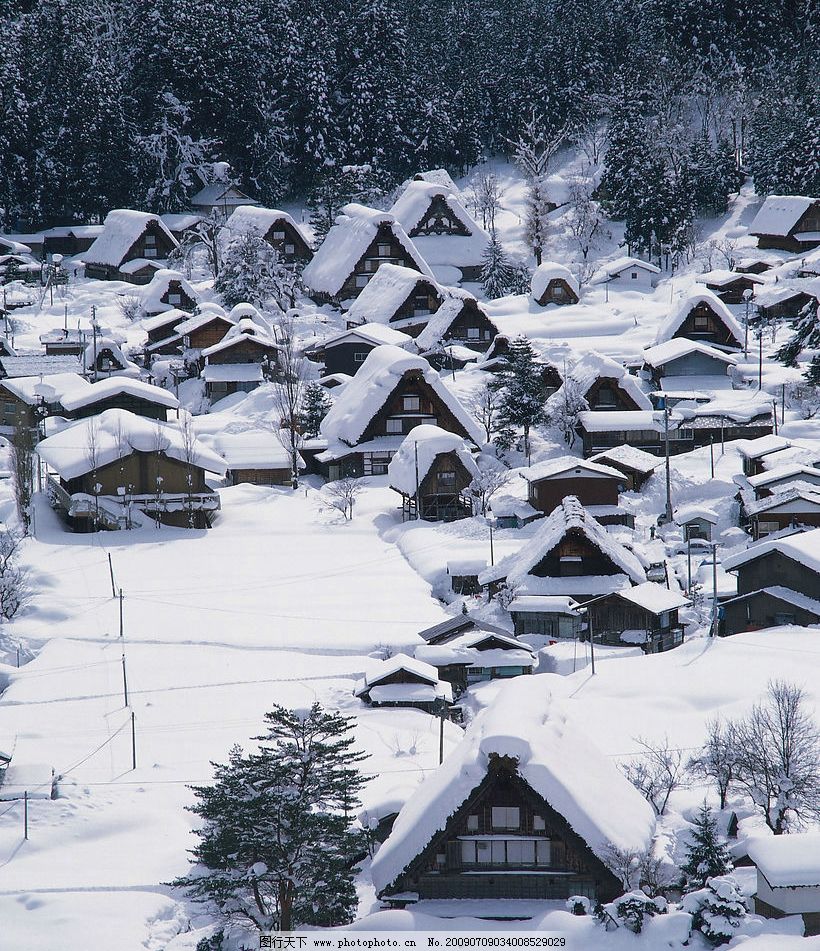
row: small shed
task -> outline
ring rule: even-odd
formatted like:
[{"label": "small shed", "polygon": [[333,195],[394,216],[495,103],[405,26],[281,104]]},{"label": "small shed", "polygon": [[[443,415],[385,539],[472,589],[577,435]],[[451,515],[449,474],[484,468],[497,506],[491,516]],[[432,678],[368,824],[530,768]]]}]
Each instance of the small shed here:
[{"label": "small shed", "polygon": [[727,270],[713,270],[702,274],[698,278],[699,282],[705,284],[708,289],[714,292],[719,299],[728,304],[743,304],[746,298],[747,291],[750,299],[758,287],[764,284],[764,280],[753,274]]},{"label": "small shed", "polygon": [[[221,433],[216,438],[214,448],[225,461],[227,467],[226,478],[229,485],[236,485],[243,483],[265,486],[282,486],[291,484],[292,475],[290,454],[276,434],[268,430],[249,430],[238,433]],[[305,463],[299,454],[297,464],[300,471],[305,470]]]},{"label": "small shed", "polygon": [[451,684],[456,698],[472,684],[531,674],[537,663],[533,648],[511,636],[488,631],[475,631],[458,636],[445,644],[437,645],[426,644],[415,649],[415,658],[436,667],[441,679]]},{"label": "small shed", "polygon": [[136,284],[148,284],[156,271],[164,267],[163,263],[171,252],[179,247],[178,243],[157,215],[150,214],[129,209],[115,209],[108,213],[101,233],[82,256],[86,277],[104,280],[121,280]]},{"label": "small shed", "polygon": [[620,492],[626,488],[626,479],[621,472],[603,465],[569,456],[565,456],[538,463],[522,472],[523,478],[529,483],[528,502],[535,508],[548,515],[566,496],[575,495],[584,506],[617,506]]},{"label": "small shed", "polygon": [[199,300],[199,295],[180,272],[170,269],[163,268],[155,272],[150,282],[141,293],[140,313],[148,317],[174,310],[189,312],[194,310]]},{"label": "small shed", "polygon": [[192,211],[202,216],[208,216],[214,213],[225,219],[229,218],[236,209],[241,206],[249,206],[259,204],[235,185],[224,181],[207,185],[194,195],[191,201]]},{"label": "small shed", "polygon": [[802,917],[806,935],[820,935],[820,833],[805,832],[755,838],[748,841],[748,853],[757,871],[757,890],[754,896],[755,912],[765,917],[778,919],[791,915],[798,915]]},{"label": "small shed", "polygon": [[655,582],[647,581],[635,586],[621,589],[586,602],[580,607],[587,617],[587,629],[586,636],[596,642],[614,645],[639,645],[645,653],[656,653],[669,650],[680,645],[684,638],[684,625],[679,622],[679,609],[689,604],[689,600],[683,595]]},{"label": "small shed", "polygon": [[578,604],[572,597],[561,596],[520,595],[513,598],[507,609],[512,619],[516,636],[525,635],[535,635],[556,639],[577,637],[580,631],[581,619],[578,609]]},{"label": "small shed", "polygon": [[592,282],[597,284],[610,283],[617,291],[651,292],[657,283],[660,270],[655,264],[632,257],[620,257],[603,265],[600,270],[593,278]]},{"label": "small shed", "polygon": [[439,678],[437,669],[431,665],[402,653],[373,665],[354,689],[354,695],[370,706],[401,707],[413,707],[429,713],[437,713],[441,704],[453,704],[452,686]]},{"label": "small shed", "polygon": [[762,249],[778,249],[798,253],[820,246],[820,199],[808,196],[786,195],[770,195],[766,199],[751,224],[749,232],[758,239],[758,247]]},{"label": "small shed", "polygon": [[562,265],[552,262],[544,262],[538,266],[532,278],[531,285],[531,298],[541,307],[551,304],[564,305],[577,303],[580,296],[580,288],[578,282],[568,269]]},{"label": "small shed", "polygon": [[54,768],[50,765],[37,763],[22,763],[12,762],[0,771],[0,801],[18,800],[23,798],[34,799],[51,799],[56,798],[56,781]]},{"label": "small shed", "polygon": [[659,461],[657,457],[634,446],[623,444],[604,451],[591,457],[589,461],[619,470],[627,477],[629,490],[640,491],[645,483],[659,465]]},{"label": "small shed", "polygon": [[682,528],[685,541],[699,539],[697,540],[712,541],[714,530],[719,520],[718,514],[711,508],[701,505],[693,504],[677,507],[674,512],[674,523]]},{"label": "small shed", "polygon": [[242,205],[235,208],[226,227],[231,237],[246,233],[253,233],[263,238],[277,253],[281,259],[289,263],[298,261],[306,262],[311,259],[313,252],[307,239],[291,215],[281,210],[265,208],[257,205]]},{"label": "small shed", "polygon": [[459,559],[447,561],[447,573],[451,580],[451,589],[454,594],[467,595],[476,595],[481,593],[481,587],[478,582],[478,575],[487,568],[487,562],[483,559]]}]

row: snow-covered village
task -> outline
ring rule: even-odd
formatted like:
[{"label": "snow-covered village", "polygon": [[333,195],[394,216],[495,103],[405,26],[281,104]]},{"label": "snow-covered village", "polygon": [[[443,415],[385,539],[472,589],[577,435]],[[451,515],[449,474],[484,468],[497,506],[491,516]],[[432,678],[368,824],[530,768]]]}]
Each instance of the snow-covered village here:
[{"label": "snow-covered village", "polygon": [[560,946],[571,951],[820,951],[820,186],[820,17],[814,0],[729,3],[580,0],[355,1],[39,0],[0,11],[0,951],[247,951],[261,947],[394,947]]}]

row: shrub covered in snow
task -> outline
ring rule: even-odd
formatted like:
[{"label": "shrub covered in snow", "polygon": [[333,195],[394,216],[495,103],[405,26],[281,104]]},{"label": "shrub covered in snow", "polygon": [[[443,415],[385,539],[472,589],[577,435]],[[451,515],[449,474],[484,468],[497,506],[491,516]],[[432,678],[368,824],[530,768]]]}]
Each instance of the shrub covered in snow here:
[{"label": "shrub covered in snow", "polygon": [[604,910],[608,912],[614,918],[621,921],[626,928],[636,934],[640,934],[644,927],[646,919],[667,912],[667,904],[663,898],[651,898],[642,891],[633,891],[625,894],[611,903],[604,906]]},{"label": "shrub covered in snow", "polygon": [[693,930],[698,931],[715,947],[729,942],[738,932],[747,912],[746,905],[736,880],[730,876],[717,876],[708,880],[704,888],[684,896],[680,907],[693,916]]}]

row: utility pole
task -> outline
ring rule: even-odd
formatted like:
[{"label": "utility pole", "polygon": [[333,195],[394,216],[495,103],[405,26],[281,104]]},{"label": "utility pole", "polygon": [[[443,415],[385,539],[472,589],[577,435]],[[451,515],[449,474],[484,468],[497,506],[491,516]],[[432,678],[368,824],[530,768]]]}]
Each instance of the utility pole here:
[{"label": "utility pole", "polygon": [[129,703],[128,698],[127,676],[126,671],[126,661],[125,654],[123,651],[122,656],[122,668],[123,682],[124,702],[124,706],[128,707]]},{"label": "utility pole", "polygon": [[24,793],[24,840],[28,840],[28,792],[27,789]]},{"label": "utility pole", "polygon": [[687,539],[687,571],[688,581],[687,594],[691,594],[692,582],[692,574],[691,551],[691,534]]},{"label": "utility pole", "polygon": [[490,559],[490,566],[494,566],[494,556],[493,533],[493,525],[491,519],[487,519],[487,522],[489,530]]},{"label": "utility pole", "polygon": [[763,328],[762,322],[758,328],[759,340],[759,371],[758,392],[762,391],[762,377],[763,355]]},{"label": "utility pole", "polygon": [[93,378],[96,383],[98,379],[97,362],[98,358],[97,347],[97,335],[99,327],[96,317],[96,307],[92,305],[92,320],[93,342]]},{"label": "utility pole", "polygon": [[716,551],[717,545],[713,541],[712,546],[712,570],[713,596],[712,615],[710,633],[710,637],[715,637],[717,633],[718,605],[717,602],[717,570]]},{"label": "utility pole", "polygon": [[714,439],[713,435],[710,435],[710,456],[711,474],[711,478],[714,479],[715,477],[715,471],[714,448]]},{"label": "utility pole", "polygon": [[117,595],[114,578],[112,559],[111,553],[109,551],[108,556],[108,560],[112,591],[112,597],[116,597]]},{"label": "utility pole", "polygon": [[752,295],[752,290],[748,288],[743,292],[743,296],[745,303],[744,340],[744,357],[748,359],[748,337],[749,315],[749,306]]},{"label": "utility pole", "polygon": [[420,520],[420,493],[419,478],[418,455],[418,444],[416,440],[414,440],[414,452],[415,474],[415,493],[416,515],[416,520]]},{"label": "utility pole", "polygon": [[594,645],[594,640],[592,622],[588,607],[586,612],[587,620],[587,627],[590,645],[591,670],[593,677],[596,673],[595,668]]},{"label": "utility pole", "polygon": [[121,639],[124,633],[123,612],[123,592],[121,588],[119,590],[119,635]]},{"label": "utility pole", "polygon": [[665,396],[660,398],[664,415],[664,429],[665,463],[666,497],[665,517],[667,524],[671,522],[673,518],[671,498],[671,476],[670,461],[669,438],[669,412]]},{"label": "utility pole", "polygon": [[135,714],[132,710],[131,715],[131,733],[132,755],[132,770],[135,770],[137,766],[136,751],[135,722]]},{"label": "utility pole", "polygon": [[439,765],[443,764],[444,754],[444,727],[447,707],[444,698],[440,698],[440,719],[439,742]]}]

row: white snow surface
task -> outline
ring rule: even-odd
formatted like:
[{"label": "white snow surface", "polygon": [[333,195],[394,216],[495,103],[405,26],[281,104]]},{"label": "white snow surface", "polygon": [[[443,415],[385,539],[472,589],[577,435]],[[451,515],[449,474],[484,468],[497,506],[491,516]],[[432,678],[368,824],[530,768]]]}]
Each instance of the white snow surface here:
[{"label": "white snow surface", "polygon": [[171,409],[176,409],[180,405],[177,397],[167,390],[139,380],[122,377],[111,377],[83,387],[72,387],[69,392],[61,397],[60,402],[64,409],[72,411],[106,399],[113,396],[122,394],[135,397],[159,404]]},{"label": "white snow surface", "polygon": [[800,887],[820,885],[820,832],[804,832],[777,836],[772,835],[756,837],[747,842],[749,856],[772,887]]},{"label": "white snow surface", "polygon": [[407,435],[388,465],[388,477],[390,486],[405,495],[415,495],[418,475],[418,485],[422,482],[440,454],[454,452],[471,476],[475,477],[479,471],[468,445],[463,438],[431,424],[423,424],[416,427]]},{"label": "white snow surface", "polygon": [[288,212],[277,209],[272,209],[260,206],[248,205],[239,205],[231,214],[226,225],[227,230],[232,234],[247,233],[253,233],[264,237],[271,228],[276,224],[283,221],[292,226],[304,239],[304,235],[294,219]]},{"label": "white snow surface", "polygon": [[[400,306],[405,302],[419,280],[424,277],[443,298],[444,290],[432,276],[422,275],[417,271],[407,267],[390,263],[386,263],[381,265],[349,307],[346,315],[348,322],[363,323],[386,323]],[[423,323],[426,317],[411,318],[416,323]]]},{"label": "white snow surface", "polygon": [[[616,767],[571,720],[538,677],[523,678],[500,689],[492,706],[478,716],[461,742],[435,774],[425,779],[401,811],[390,835],[373,860],[371,874],[377,893],[390,885],[437,832],[444,828],[447,820],[485,776],[490,753],[518,758],[519,775],[561,815],[599,857],[603,855],[609,842],[623,848],[641,850],[647,847],[655,829],[655,818],[649,805]],[[601,808],[601,793],[606,790],[606,808]]]},{"label": "white snow surface", "polygon": [[82,258],[85,263],[89,263],[117,267],[121,264],[126,253],[145,231],[152,221],[164,232],[173,247],[177,247],[177,241],[157,215],[128,209],[116,209],[109,212],[105,219],[103,231],[87,251],[83,252]]},{"label": "white snow surface", "polygon": [[700,341],[689,340],[684,338],[673,338],[646,349],[643,354],[645,363],[651,366],[658,367],[692,353],[703,354],[729,365],[735,365],[739,362],[737,358],[710,346]]},{"label": "white snow surface", "polygon": [[648,581],[619,591],[619,596],[655,614],[673,610],[687,605],[690,601],[681,594],[655,582]]}]

